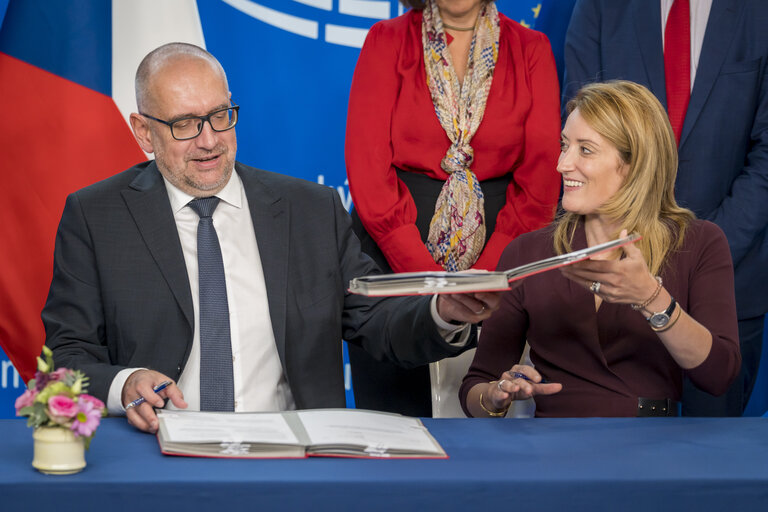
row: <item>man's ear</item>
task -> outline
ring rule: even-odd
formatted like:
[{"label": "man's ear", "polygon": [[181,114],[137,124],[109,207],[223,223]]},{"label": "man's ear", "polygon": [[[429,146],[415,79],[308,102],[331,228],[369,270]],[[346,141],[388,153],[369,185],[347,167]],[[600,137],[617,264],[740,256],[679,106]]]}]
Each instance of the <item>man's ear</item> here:
[{"label": "man's ear", "polygon": [[132,130],[135,138],[142,150],[146,153],[153,153],[154,151],[151,132],[148,119],[136,113],[132,113],[129,118]]}]

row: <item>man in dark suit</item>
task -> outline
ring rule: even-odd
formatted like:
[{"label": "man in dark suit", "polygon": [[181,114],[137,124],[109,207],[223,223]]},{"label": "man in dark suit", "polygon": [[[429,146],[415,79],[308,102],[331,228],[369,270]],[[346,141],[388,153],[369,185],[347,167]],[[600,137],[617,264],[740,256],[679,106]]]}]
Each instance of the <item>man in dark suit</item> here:
[{"label": "man in dark suit", "polygon": [[[735,270],[740,342],[743,362],[741,374],[727,394],[717,399],[699,391],[686,381],[683,393],[683,414],[695,416],[740,416],[750,396],[757,374],[763,336],[764,316],[768,308],[768,167],[768,38],[765,31],[768,24],[768,3],[763,0],[689,0],[606,0],[580,0],[575,7],[566,37],[565,54],[564,105],[585,82],[615,79],[631,80],[649,87],[668,110],[679,141],[679,167],[675,192],[678,203],[693,210],[698,217],[713,221],[723,229],[729,242]],[[673,80],[675,57],[685,57],[681,69],[688,71]],[[681,82],[684,95],[681,104],[679,91]]]},{"label": "man in dark suit", "polygon": [[[475,330],[467,324],[487,318],[498,305],[498,294],[373,299],[345,293],[350,278],[378,271],[369,258],[363,255],[335,190],[301,180],[250,168],[235,161],[238,107],[232,104],[225,73],[213,55],[193,45],[173,43],[152,51],[139,66],[135,83],[139,112],[130,117],[137,143],[155,158],[68,196],[57,235],[52,285],[42,316],[57,365],[81,369],[91,378],[90,392],[106,401],[111,413],[125,412],[130,423],[142,430],[156,431],[158,422],[151,406],[163,407],[163,397],[171,400],[168,407],[242,411],[345,406],[340,339],[361,345],[376,357],[406,366],[420,364],[457,354],[475,344]],[[157,394],[153,389],[168,379],[173,383]],[[132,405],[140,397],[147,402]]]}]

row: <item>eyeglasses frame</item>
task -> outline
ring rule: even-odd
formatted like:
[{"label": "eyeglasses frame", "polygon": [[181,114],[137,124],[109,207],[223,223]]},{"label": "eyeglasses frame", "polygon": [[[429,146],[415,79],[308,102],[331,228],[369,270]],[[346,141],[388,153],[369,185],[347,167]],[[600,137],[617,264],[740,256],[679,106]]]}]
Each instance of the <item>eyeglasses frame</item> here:
[{"label": "eyeglasses frame", "polygon": [[[197,138],[202,132],[205,122],[208,122],[209,125],[214,132],[223,132],[234,128],[239,120],[239,105],[231,105],[231,106],[218,109],[211,112],[204,116],[186,116],[170,121],[163,120],[141,112],[139,114],[150,119],[158,122],[164,124],[169,127],[172,136],[175,140],[182,141],[191,140]],[[195,136],[186,138],[179,138],[175,136],[172,125],[177,122],[187,120],[192,120],[197,119],[201,121],[200,128],[198,132]],[[237,117],[233,125],[223,130],[218,130],[214,128],[210,120],[213,115],[232,109]]]}]

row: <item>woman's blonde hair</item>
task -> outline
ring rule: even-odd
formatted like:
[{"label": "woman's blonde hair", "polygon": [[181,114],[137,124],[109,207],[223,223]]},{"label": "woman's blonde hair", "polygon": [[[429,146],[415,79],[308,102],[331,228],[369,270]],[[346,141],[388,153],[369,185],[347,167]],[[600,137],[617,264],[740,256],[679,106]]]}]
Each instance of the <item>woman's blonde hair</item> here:
[{"label": "woman's blonde hair", "polygon": [[[647,88],[630,81],[612,81],[584,86],[566,106],[569,114],[578,109],[581,116],[589,126],[616,147],[622,160],[627,166],[627,174],[619,190],[597,212],[616,221],[619,226],[615,238],[622,229],[642,235],[642,240],[637,243],[652,274],[658,274],[668,254],[682,245],[687,226],[694,217],[692,211],[678,206],[674,198],[674,189],[678,160],[676,141],[665,110],[657,99]],[[558,255],[570,251],[575,230],[582,216],[571,212],[562,212],[555,223],[554,243]]]}]

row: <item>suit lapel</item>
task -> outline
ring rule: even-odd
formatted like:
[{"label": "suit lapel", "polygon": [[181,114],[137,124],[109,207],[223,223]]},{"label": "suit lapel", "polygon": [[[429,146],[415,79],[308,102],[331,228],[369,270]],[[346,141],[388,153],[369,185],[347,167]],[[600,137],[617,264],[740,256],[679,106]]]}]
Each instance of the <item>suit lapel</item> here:
[{"label": "suit lapel", "polygon": [[121,193],[143,239],[161,271],[184,314],[190,326],[194,328],[194,314],[193,305],[184,258],[165,185],[155,163],[153,162]]},{"label": "suit lapel", "polygon": [[732,40],[737,34],[737,25],[744,3],[737,0],[713,0],[697,69],[696,76],[681,136],[680,148],[682,148],[704,106],[718,76],[721,68],[730,48]]},{"label": "suit lapel", "polygon": [[259,180],[255,171],[237,163],[236,169],[242,180],[250,209],[265,281],[271,321],[278,353],[285,367],[285,330],[287,298],[289,242],[289,212],[286,200],[276,194]]},{"label": "suit lapel", "polygon": [[635,0],[632,7],[636,35],[648,81],[649,87],[666,109],[666,94],[661,27],[660,3],[656,1],[650,2],[646,0]]}]

